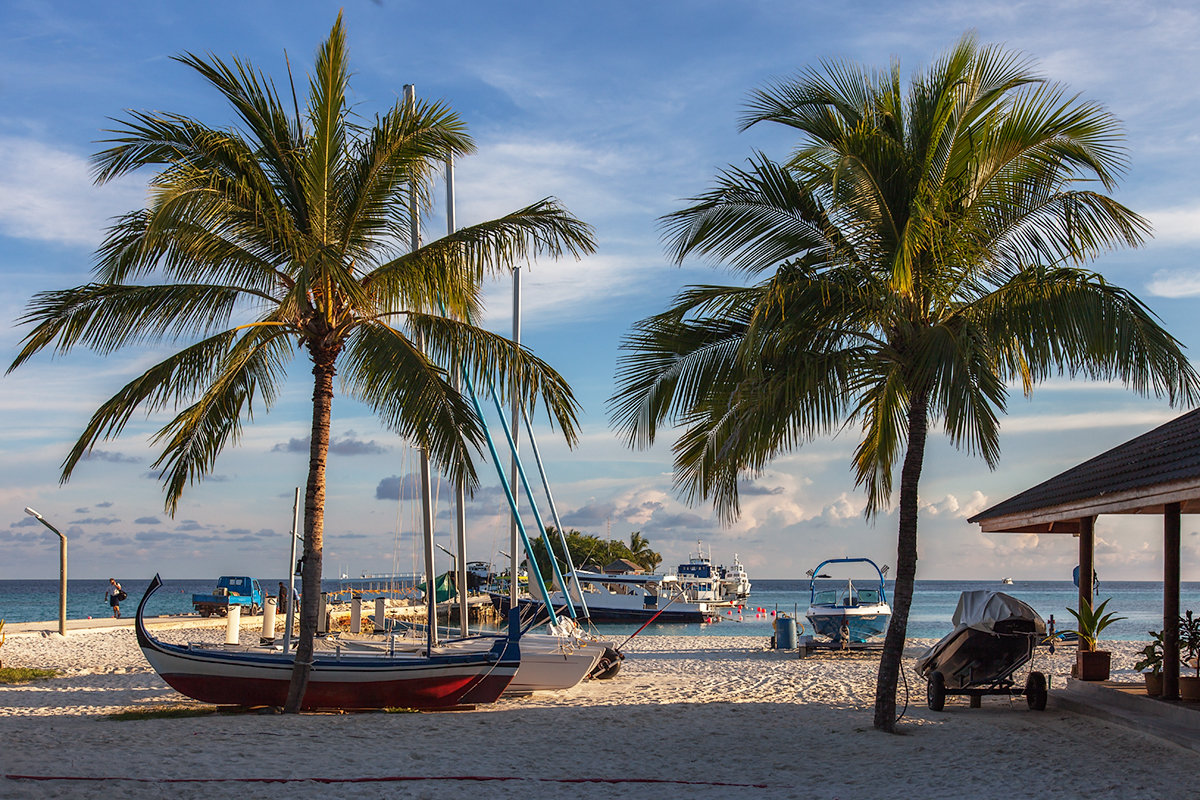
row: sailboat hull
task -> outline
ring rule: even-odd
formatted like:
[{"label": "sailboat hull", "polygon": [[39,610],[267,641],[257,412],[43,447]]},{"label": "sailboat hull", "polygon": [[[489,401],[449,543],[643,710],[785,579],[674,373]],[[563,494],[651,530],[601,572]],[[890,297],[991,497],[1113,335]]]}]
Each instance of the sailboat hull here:
[{"label": "sailboat hull", "polygon": [[[373,709],[393,707],[432,709],[493,702],[508,688],[521,662],[516,640],[501,638],[486,652],[433,655],[367,653],[315,655],[302,709]],[[169,686],[192,699],[219,705],[256,706],[283,706],[286,702],[295,656],[261,648],[226,650],[169,644],[154,639],[145,628],[142,615],[146,601],[162,582],[156,577],[138,607],[135,625],[139,645],[151,665]]]}]

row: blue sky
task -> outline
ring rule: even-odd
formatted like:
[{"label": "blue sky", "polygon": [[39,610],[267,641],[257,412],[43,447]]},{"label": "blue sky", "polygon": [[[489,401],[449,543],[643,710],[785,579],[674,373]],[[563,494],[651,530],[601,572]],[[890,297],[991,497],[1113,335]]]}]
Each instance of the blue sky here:
[{"label": "blue sky", "polygon": [[[621,337],[635,320],[660,310],[684,284],[729,279],[706,263],[668,264],[656,220],[708,187],[717,169],[742,162],[757,148],[782,159],[792,142],[783,130],[737,131],[736,120],[749,91],[821,60],[846,58],[884,68],[895,58],[906,75],[926,65],[967,30],[1033,57],[1046,75],[1110,109],[1125,122],[1131,165],[1116,196],[1153,222],[1157,238],[1140,250],[1109,253],[1094,267],[1148,302],[1194,357],[1200,351],[1198,142],[1200,13],[1184,2],[823,3],[769,2],[456,3],[449,7],[383,0],[345,4],[356,108],[367,116],[391,106],[407,82],[423,97],[447,100],[469,124],[479,152],[457,166],[457,222],[470,225],[553,194],[597,230],[598,252],[582,261],[536,262],[525,275],[523,340],[567,376],[583,406],[581,444],[570,452],[545,429],[539,439],[565,525],[616,539],[640,529],[670,565],[685,559],[701,538],[719,562],[739,553],[753,578],[796,578],[826,557],[863,555],[894,564],[896,515],[864,521],[850,466],[855,431],[812,444],[774,463],[745,489],[742,519],[723,529],[705,506],[688,507],[672,493],[668,447],[629,452],[611,432],[605,412]],[[14,322],[34,292],[84,283],[107,218],[144,205],[143,176],[94,188],[87,162],[110,119],[129,109],[182,112],[220,126],[233,120],[212,91],[170,56],[187,51],[244,57],[282,83],[285,51],[300,76],[342,6],[323,2],[96,3],[11,1],[0,6],[0,317]],[[189,489],[174,519],[165,514],[149,436],[164,420],[135,418],[122,438],[103,443],[66,486],[58,485],[58,466],[94,408],[163,352],[145,349],[101,359],[81,351],[66,358],[41,357],[0,380],[0,579],[55,576],[58,562],[53,537],[21,510],[32,505],[71,537],[71,577],[203,577],[247,569],[266,576],[285,569],[293,487],[304,484],[310,377],[300,360],[278,406],[246,426],[241,442],[221,457],[210,480]],[[1076,557],[1071,537],[981,535],[965,517],[1175,416],[1165,403],[1111,386],[1061,380],[1042,385],[1028,402],[1017,391],[1002,425],[1002,462],[996,472],[932,435],[923,479],[919,578],[1068,578]],[[335,402],[326,527],[326,573],[403,570],[413,564],[412,454],[363,409],[341,396]],[[1097,567],[1103,579],[1156,579],[1162,572],[1157,520],[1100,519]],[[496,480],[487,478],[470,509],[469,559],[490,560],[508,537]],[[1184,518],[1184,579],[1200,580],[1200,525]],[[489,327],[510,329],[509,285],[489,288]],[[22,332],[10,323],[0,327],[0,350],[10,362]],[[449,545],[448,496],[438,494],[440,542]],[[445,221],[429,218],[425,236],[441,235]]]}]

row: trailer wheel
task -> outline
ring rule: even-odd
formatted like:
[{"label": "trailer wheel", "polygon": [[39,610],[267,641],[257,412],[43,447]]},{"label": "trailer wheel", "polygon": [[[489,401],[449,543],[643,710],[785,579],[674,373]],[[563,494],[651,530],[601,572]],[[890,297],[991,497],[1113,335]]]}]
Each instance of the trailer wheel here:
[{"label": "trailer wheel", "polygon": [[228,611],[227,607],[223,607],[219,609],[218,610],[218,614],[223,617],[227,616]]},{"label": "trailer wheel", "polygon": [[252,604],[249,609],[250,616],[258,615],[260,611],[260,607],[256,604]]},{"label": "trailer wheel", "polygon": [[206,608],[199,611],[201,616],[206,618],[211,616],[212,612],[211,609]]},{"label": "trailer wheel", "polygon": [[1047,705],[1048,693],[1046,677],[1042,672],[1032,671],[1026,680],[1025,689],[1026,700],[1029,710],[1044,711]]},{"label": "trailer wheel", "polygon": [[936,711],[940,711],[944,710],[946,695],[945,678],[942,672],[934,670],[929,677],[927,687],[927,701],[929,709]]}]

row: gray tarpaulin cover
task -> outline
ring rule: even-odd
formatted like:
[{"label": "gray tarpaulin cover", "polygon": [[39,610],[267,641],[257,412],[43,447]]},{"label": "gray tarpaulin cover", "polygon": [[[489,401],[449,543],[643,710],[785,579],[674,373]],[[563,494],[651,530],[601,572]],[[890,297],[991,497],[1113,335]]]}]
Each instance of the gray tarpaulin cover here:
[{"label": "gray tarpaulin cover", "polygon": [[927,665],[963,630],[972,629],[990,633],[994,632],[996,623],[1007,620],[1032,620],[1035,634],[1043,637],[1046,633],[1046,623],[1032,607],[1010,595],[992,590],[972,590],[961,593],[957,608],[952,619],[955,629],[917,659],[918,670],[924,671]]},{"label": "gray tarpaulin cover", "polygon": [[989,590],[974,590],[961,593],[952,621],[956,630],[961,626],[988,632],[992,632],[997,621],[1026,619],[1034,622],[1036,633],[1042,635],[1046,634],[1046,626],[1039,614],[1027,604],[1005,593]]}]

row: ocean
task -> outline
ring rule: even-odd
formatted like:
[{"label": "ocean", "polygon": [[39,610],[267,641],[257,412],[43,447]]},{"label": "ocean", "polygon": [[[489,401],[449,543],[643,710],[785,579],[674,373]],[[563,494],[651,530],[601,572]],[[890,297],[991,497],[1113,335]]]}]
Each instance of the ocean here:
[{"label": "ocean", "polygon": [[[1066,609],[1077,605],[1077,590],[1070,581],[1018,581],[1006,587],[994,581],[921,581],[916,582],[907,635],[917,638],[940,638],[951,630],[951,619],[961,591],[992,588],[1004,591],[1032,605],[1047,621],[1052,614],[1060,631],[1074,627],[1074,620]],[[722,615],[720,623],[684,625],[651,625],[639,635],[772,636],[772,611],[794,615],[802,625],[809,600],[808,581],[789,580],[754,580],[752,594],[741,614]],[[1148,631],[1162,628],[1162,583],[1107,581],[1100,584],[1099,599],[1112,598],[1107,609],[1126,619],[1114,623],[1104,632],[1103,639],[1148,641]],[[58,619],[58,580],[6,580],[0,582],[0,618],[13,623],[51,621]],[[67,609],[68,619],[101,618],[112,615],[104,597],[108,580],[72,580],[68,582]],[[210,592],[216,580],[167,580],[151,601],[147,612],[155,614],[191,613],[191,594]],[[149,580],[118,578],[130,596],[122,606],[123,615],[132,616]],[[1200,611],[1200,582],[1185,582],[1181,588],[1181,609]],[[637,625],[601,625],[598,630],[612,636],[630,635]],[[325,580],[324,590],[335,591],[348,585],[337,580]],[[263,580],[264,589],[272,594],[280,579]]]}]

